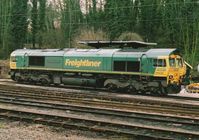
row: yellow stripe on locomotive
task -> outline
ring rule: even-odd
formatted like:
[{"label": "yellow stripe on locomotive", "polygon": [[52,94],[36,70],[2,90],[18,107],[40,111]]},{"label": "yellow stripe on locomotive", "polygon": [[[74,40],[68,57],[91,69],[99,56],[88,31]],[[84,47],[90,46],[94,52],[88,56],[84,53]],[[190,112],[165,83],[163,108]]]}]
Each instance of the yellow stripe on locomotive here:
[{"label": "yellow stripe on locomotive", "polygon": [[[44,82],[50,84],[71,84],[76,83],[84,86],[92,84],[96,86],[105,87],[109,89],[116,89],[120,88],[134,91],[143,92],[149,91],[153,92],[174,93],[178,93],[187,72],[186,67],[188,66],[184,62],[177,49],[146,49],[141,50],[137,49],[65,49],[61,50],[57,49],[52,49],[42,50],[38,49],[34,50],[28,49],[15,50],[11,55],[10,66],[11,70],[10,74],[12,79],[17,81],[36,82]],[[141,42],[130,42],[136,44]],[[129,42],[124,42],[128,44]]]}]

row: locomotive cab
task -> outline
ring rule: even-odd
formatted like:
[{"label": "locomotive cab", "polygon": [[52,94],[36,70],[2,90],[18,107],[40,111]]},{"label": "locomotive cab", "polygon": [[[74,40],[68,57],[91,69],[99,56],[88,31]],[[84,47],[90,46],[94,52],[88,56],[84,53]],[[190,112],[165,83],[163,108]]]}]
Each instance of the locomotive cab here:
[{"label": "locomotive cab", "polygon": [[186,74],[186,63],[185,65],[184,61],[180,55],[170,55],[169,58],[169,63],[168,67],[169,67],[168,73],[167,82],[169,86],[169,88],[172,88],[172,92],[174,90],[176,92],[180,92],[181,88],[181,85]]},{"label": "locomotive cab", "polygon": [[180,56],[176,55],[171,55],[169,58],[169,72],[168,79],[168,83],[172,84],[176,84],[179,85],[181,79],[180,78],[181,74],[185,73],[184,72],[182,66],[183,68],[182,58],[181,60]]},{"label": "locomotive cab", "polygon": [[10,59],[10,69],[16,69],[16,64],[17,60],[15,56],[11,56]]}]

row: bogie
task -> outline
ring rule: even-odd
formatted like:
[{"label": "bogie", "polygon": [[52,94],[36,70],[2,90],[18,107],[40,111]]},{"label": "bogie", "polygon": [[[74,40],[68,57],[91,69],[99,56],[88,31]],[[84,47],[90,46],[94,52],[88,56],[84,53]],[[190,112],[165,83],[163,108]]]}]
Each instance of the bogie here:
[{"label": "bogie", "polygon": [[[23,49],[14,51],[11,55],[10,67],[11,71],[10,73],[11,79],[20,82],[38,83],[44,85],[48,85],[52,84],[57,85],[63,84],[70,85],[87,86],[105,88],[112,91],[126,91],[130,93],[144,93],[149,92],[152,94],[165,95],[168,93],[178,93],[183,80],[186,74],[186,66],[177,49],[150,49],[146,48],[141,50],[137,49],[112,49],[107,49],[55,49],[39,50]],[[106,41],[101,43],[103,45],[108,43],[111,44],[134,46],[150,45],[150,43],[133,41],[116,42],[106,42]],[[98,46],[101,44],[94,44]]]}]

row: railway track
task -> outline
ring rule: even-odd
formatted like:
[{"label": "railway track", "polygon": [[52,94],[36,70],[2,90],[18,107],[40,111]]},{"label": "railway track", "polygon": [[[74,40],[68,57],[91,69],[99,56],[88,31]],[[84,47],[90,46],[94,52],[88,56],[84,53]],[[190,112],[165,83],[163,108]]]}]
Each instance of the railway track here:
[{"label": "railway track", "polygon": [[139,136],[143,138],[150,138],[166,140],[171,139],[197,139],[199,138],[199,134],[197,132],[181,130],[171,129],[164,129],[160,127],[150,127],[145,125],[125,124],[113,122],[102,121],[90,119],[82,119],[74,117],[63,116],[59,115],[53,115],[45,113],[39,113],[24,111],[19,110],[3,109],[1,107],[0,112],[0,117],[8,118],[13,120],[17,120],[36,123],[45,124],[56,126],[60,126],[66,128],[76,128],[86,130],[90,130],[99,132],[116,134],[128,136]]},{"label": "railway track", "polygon": [[122,109],[123,106],[126,109],[136,109],[140,108],[141,110],[146,109],[144,110],[148,110],[149,106],[154,108],[153,110],[149,109],[152,111],[166,112],[170,111],[170,113],[187,114],[194,116],[198,116],[199,114],[198,110],[199,108],[199,104],[195,105],[183,100],[183,101],[180,102],[174,101],[167,102],[169,101],[150,100],[146,99],[133,98],[131,102],[122,101],[122,105],[121,106],[121,101],[115,101],[108,99],[109,100],[104,100],[104,98],[97,98],[93,93],[92,96],[85,94],[73,93],[75,92],[69,93],[58,92],[54,93],[49,91],[41,92],[43,91],[31,91],[31,92],[26,90],[24,93],[21,93],[21,90],[16,91],[12,90],[8,89],[10,90],[0,90],[0,95],[8,96],[18,98],[23,98],[38,99],[49,100],[60,101],[64,102],[80,104],[88,104],[86,105],[93,104],[103,106],[107,106],[108,103],[113,105],[111,106],[114,107],[118,107]]},{"label": "railway track", "polygon": [[[114,94],[120,93],[132,95],[147,96],[161,97],[164,98],[173,98],[173,97],[177,99],[181,99],[192,100],[199,101],[199,98],[186,97],[180,96],[175,96],[175,94],[169,94],[166,96],[161,96],[153,94],[150,95],[138,93],[129,93],[122,91],[117,91],[119,92],[115,91],[116,92],[107,91],[107,89],[100,88],[86,87],[81,86],[65,85],[56,86],[54,85],[50,85],[50,87],[58,88],[63,89],[71,89],[80,90],[91,91],[92,93],[94,92],[96,93],[101,92],[116,93]],[[31,85],[28,83],[23,83],[26,85]],[[38,86],[40,86],[39,84]]]},{"label": "railway track", "polygon": [[[40,89],[42,88],[36,89],[38,88],[32,88],[17,86],[10,86],[0,85],[0,91],[6,92],[21,92],[21,90],[26,91],[26,93],[34,94],[39,95],[43,95],[55,97],[55,96],[58,97],[58,96],[63,98],[65,97],[76,98],[93,99],[100,100],[104,100],[120,102],[129,102],[127,103],[134,102],[142,103],[155,104],[165,105],[174,106],[188,106],[188,103],[192,104],[197,103],[199,103],[195,101],[199,101],[199,98],[185,97],[177,96],[159,97],[155,97],[143,95],[144,96],[137,95],[129,97],[125,97],[114,93],[103,92],[90,90],[79,90],[69,89],[69,91],[59,90],[61,91],[56,90]],[[166,100],[171,100],[174,102],[169,101],[169,102]],[[182,102],[177,104],[176,103],[176,102]],[[190,106],[190,108],[193,108],[193,106]]]},{"label": "railway track", "polygon": [[[151,115],[144,113],[135,113],[123,111],[106,109],[92,108],[80,106],[76,106],[60,104],[50,103],[39,101],[19,99],[10,98],[4,98],[0,97],[0,103],[8,106],[11,104],[19,106],[23,106],[23,110],[17,109],[10,109],[0,108],[0,116],[6,118],[24,121],[31,121],[37,123],[62,126],[63,127],[72,127],[97,131],[104,132],[119,134],[130,136],[130,135],[139,136],[150,138],[165,139],[174,139],[172,138],[179,139],[194,139],[199,138],[199,126],[198,128],[199,119],[193,119],[159,115]],[[36,107],[46,109],[53,109],[67,111],[69,110],[73,112],[72,115],[75,112],[86,113],[90,113],[100,115],[97,119],[82,119],[68,115],[54,115],[46,113],[42,113],[39,110],[39,114],[32,110],[30,111],[24,111],[24,107]],[[102,114],[106,116],[106,118],[111,116],[110,120],[114,118],[111,117],[120,117],[127,119],[127,121],[122,123],[120,120],[113,122],[101,120]],[[145,123],[145,125],[137,123],[134,123],[139,120],[146,121],[146,120],[154,123],[158,121],[159,123],[155,125]],[[169,123],[171,128],[167,127],[160,127],[162,123]],[[174,127],[176,124],[181,126],[179,127]],[[172,128],[170,124],[175,124]],[[183,130],[182,127],[189,128]],[[175,132],[175,137],[170,134],[174,134]],[[77,124],[77,120],[79,124]]]},{"label": "railway track", "polygon": [[[69,96],[77,96],[75,97],[81,96],[81,97],[83,96],[88,98],[89,96],[92,98],[96,98],[108,100],[128,102],[135,101],[135,98],[128,98],[120,96],[118,98],[118,93],[111,92],[111,93],[103,89],[96,89],[88,87],[72,86],[58,86],[51,85],[53,86],[48,86],[50,87],[54,87],[57,89],[61,89],[58,91],[59,90],[54,90],[54,93],[50,92],[50,94],[53,94],[57,96],[65,96],[64,89],[72,90],[66,93],[71,95]],[[181,96],[177,96],[173,94],[169,94],[168,96],[164,96],[162,97],[154,95],[134,94],[133,94],[134,96],[145,97],[149,98],[158,97],[168,99],[173,99],[188,101],[199,101],[199,98],[187,97]],[[10,83],[14,83],[22,86],[17,86],[1,85],[0,83],[0,89],[4,89],[5,91],[5,86],[8,87],[6,86],[10,87],[9,90],[11,89],[15,90],[22,89],[24,88],[22,87],[24,84],[19,84],[13,81]],[[25,84],[26,87],[27,86],[34,86],[39,88],[40,89],[35,88],[31,88],[31,90],[30,91],[27,87],[26,90],[31,92],[33,90],[39,92],[46,92],[46,89],[45,90],[42,86],[36,85]],[[122,93],[125,95],[132,95],[130,94]],[[48,88],[49,87],[45,87],[46,88]],[[86,92],[86,96],[85,94]],[[48,90],[47,91],[48,93]],[[109,95],[110,94],[112,95]]]},{"label": "railway track", "polygon": [[[123,110],[144,110],[148,112],[153,112],[169,114],[176,114],[184,116],[185,114],[190,116],[197,117],[199,116],[199,111],[198,113],[199,107],[199,105],[193,105],[189,104],[185,106],[176,104],[176,106],[170,104],[162,106],[158,104],[152,104],[136,102],[136,101],[133,103],[126,103],[116,102],[110,101],[100,100],[81,98],[68,97],[52,96],[45,95],[39,94],[41,95],[36,95],[33,93],[29,93],[11,92],[7,92],[9,91],[3,92],[1,90],[0,95],[3,96],[7,96],[17,98],[26,98],[40,100],[45,100],[58,101],[62,102],[71,103],[79,105],[83,105],[94,106],[92,105],[98,106],[102,106],[110,108],[114,108],[116,107]],[[149,109],[150,107],[150,111]]]},{"label": "railway track", "polygon": [[[66,111],[70,111],[82,113],[89,113],[103,115],[110,115],[118,117],[124,117],[130,119],[143,119],[153,121],[157,121],[169,123],[177,123],[194,126],[199,126],[199,118],[190,118],[173,116],[156,114],[151,114],[142,112],[142,113],[137,112],[114,109],[104,108],[94,107],[90,107],[86,106],[69,104],[57,103],[52,102],[40,101],[24,99],[19,99],[8,97],[1,97],[0,95],[0,103],[8,104],[12,104],[26,106],[44,108],[53,109]],[[165,118],[166,116],[166,120]]]},{"label": "railway track", "polygon": [[[31,122],[67,127],[96,131],[106,133],[112,133],[127,136],[138,136],[147,138],[166,139],[199,139],[199,105],[185,103],[182,105],[178,103],[169,105],[169,101],[159,105],[158,102],[152,101],[148,103],[144,103],[144,100],[133,99],[129,102],[125,102],[126,98],[120,100],[119,97],[114,100],[111,96],[105,100],[105,95],[93,96],[96,94],[82,94],[82,92],[77,93],[73,92],[64,93],[63,91],[53,91],[36,89],[18,88],[11,88],[4,90],[5,87],[0,86],[0,105],[4,105],[4,109],[0,106],[0,116],[6,118]],[[68,113],[62,116],[48,113],[44,110],[54,110],[64,112],[69,112],[73,114],[80,115],[85,114],[89,116],[89,114],[95,115],[96,119],[83,118],[68,116]],[[28,109],[25,111],[19,108],[23,108],[28,107],[32,109],[43,109],[42,111],[36,112]],[[106,120],[100,120],[100,118],[109,118],[109,120],[119,120],[115,122],[113,122]],[[6,105],[16,106],[20,109],[12,108],[5,108]],[[126,122],[119,122],[125,118]],[[136,123],[140,121],[142,123]]]}]

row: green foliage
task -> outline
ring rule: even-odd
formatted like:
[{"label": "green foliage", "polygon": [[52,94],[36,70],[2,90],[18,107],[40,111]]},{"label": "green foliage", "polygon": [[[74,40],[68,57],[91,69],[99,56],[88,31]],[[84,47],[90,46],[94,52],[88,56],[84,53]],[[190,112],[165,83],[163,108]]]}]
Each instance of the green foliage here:
[{"label": "green foliage", "polygon": [[13,2],[12,0],[1,0],[0,5],[0,57],[1,59],[5,59],[9,54],[10,42],[9,44],[10,35],[9,30],[10,32],[10,22],[11,16],[10,18],[11,10],[11,9]]},{"label": "green foliage", "polygon": [[[0,56],[5,58],[9,56],[9,52],[18,48],[22,48],[24,44],[32,44],[40,47],[49,48],[53,48],[76,47],[77,45],[74,41],[85,37],[90,39],[94,39],[103,35],[107,39],[113,40],[115,39],[124,40],[135,39],[158,43],[158,47],[177,47],[182,51],[185,58],[188,62],[195,66],[199,61],[199,35],[199,5],[198,0],[151,0],[106,0],[105,2],[98,0],[85,0],[84,7],[81,5],[79,0],[57,0],[52,3],[47,2],[47,0],[30,0],[31,4],[27,5],[27,0],[1,0],[0,5]],[[138,33],[141,37],[137,36]]]},{"label": "green foliage", "polygon": [[71,45],[71,41],[73,36],[77,30],[80,25],[79,23],[81,23],[83,16],[82,18],[82,13],[80,9],[79,0],[63,0],[63,4],[64,6],[62,8],[61,15],[62,13],[61,20],[61,29],[62,29],[65,40],[64,43],[64,47],[69,47],[70,49]]},{"label": "green foliage", "polygon": [[[157,35],[155,35],[159,32],[163,32],[160,30],[161,26],[163,17],[162,14],[161,16],[163,8],[161,4],[161,1],[157,0],[140,0],[140,4],[139,8],[140,10],[139,15],[138,17],[140,22],[138,26],[139,26],[139,31],[143,36],[145,39],[146,40],[152,41],[156,41],[157,37]],[[148,6],[151,5],[153,6]]]},{"label": "green foliage", "polygon": [[42,48],[62,48],[59,46],[63,46],[64,47],[63,45],[65,42],[64,43],[65,39],[63,35],[63,32],[61,30],[57,30],[51,29],[52,30],[48,30],[48,32],[43,32],[41,33],[42,39]]},{"label": "green foliage", "polygon": [[43,42],[43,38],[42,33],[45,33],[46,31],[45,16],[46,18],[46,0],[39,0],[40,7],[39,8],[38,15],[39,13],[38,17],[39,15],[38,27],[39,25],[38,30],[39,30],[38,37],[38,42],[40,47],[41,47]]},{"label": "green foliage", "polygon": [[184,56],[187,61],[192,65],[195,66],[196,60],[197,59],[196,54],[198,49],[199,41],[198,42],[199,36],[199,9],[199,4],[193,1],[183,1],[176,0],[174,4],[170,4],[166,5],[165,10],[165,18],[164,27],[165,25],[167,30],[165,30],[169,33],[170,39],[170,44],[178,48],[182,51],[184,52]]},{"label": "green foliage", "polygon": [[32,24],[31,22],[32,32],[32,40],[33,48],[35,48],[36,40],[36,38],[38,30],[38,9],[37,8],[38,4],[37,6],[38,1],[37,0],[33,0],[32,5],[33,3],[32,12],[31,20]]},{"label": "green foliage", "polygon": [[38,18],[39,22],[38,20],[39,26],[39,30],[44,31],[46,31],[46,26],[45,28],[46,25],[45,24],[46,10],[46,0],[39,0],[40,7],[39,8],[39,12],[38,10],[39,14],[38,12],[39,16],[39,20]]},{"label": "green foliage", "polygon": [[11,44],[12,44],[10,49],[9,49],[10,51],[14,50],[18,48],[23,48],[24,42],[25,44],[27,29],[27,24],[28,26],[27,17],[27,1],[29,0],[17,0],[19,1],[14,1],[14,3],[12,7],[11,17],[10,26]]},{"label": "green foliage", "polygon": [[[135,3],[131,0],[126,0],[121,2],[120,0],[108,0],[106,3],[104,12],[105,17],[105,21],[107,21],[105,28],[109,34],[110,35],[110,39],[113,39],[119,36],[121,33],[126,32],[130,32],[135,30],[134,26],[136,17],[136,3]],[[126,8],[130,6],[133,6],[129,8]]]}]

